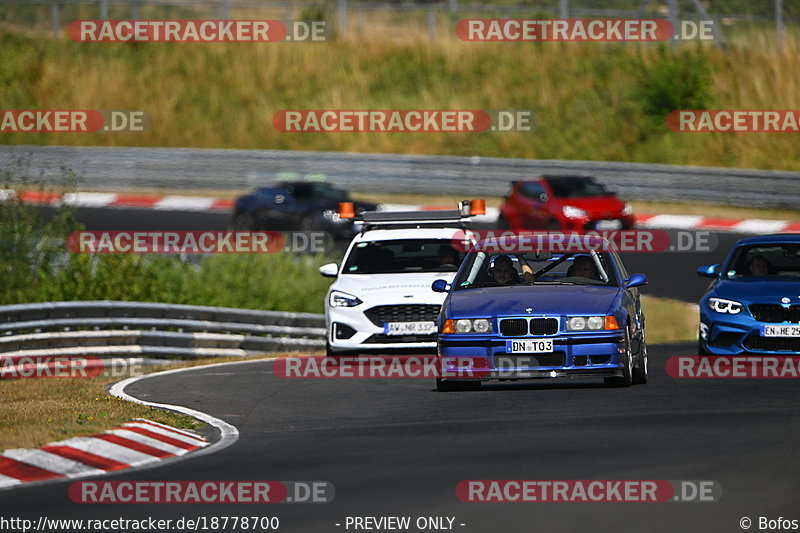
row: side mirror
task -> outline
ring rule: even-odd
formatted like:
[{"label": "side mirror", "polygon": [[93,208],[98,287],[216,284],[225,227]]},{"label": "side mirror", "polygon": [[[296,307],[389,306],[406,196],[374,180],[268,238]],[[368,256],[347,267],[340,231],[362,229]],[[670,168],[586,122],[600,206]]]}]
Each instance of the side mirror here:
[{"label": "side mirror", "polygon": [[327,277],[332,277],[334,278],[338,276],[338,265],[335,263],[329,263],[319,267],[319,272],[322,276]]},{"label": "side mirror", "polygon": [[446,280],[442,279],[437,279],[432,283],[431,288],[434,292],[444,293],[449,291],[449,286]]},{"label": "side mirror", "polygon": [[697,274],[704,277],[712,277],[710,278],[716,277],[719,275],[721,264],[712,264],[710,265],[706,265],[699,267],[696,271]]},{"label": "side mirror", "polygon": [[646,285],[648,281],[645,274],[638,273],[634,274],[624,282],[625,288],[630,288],[642,286]]}]

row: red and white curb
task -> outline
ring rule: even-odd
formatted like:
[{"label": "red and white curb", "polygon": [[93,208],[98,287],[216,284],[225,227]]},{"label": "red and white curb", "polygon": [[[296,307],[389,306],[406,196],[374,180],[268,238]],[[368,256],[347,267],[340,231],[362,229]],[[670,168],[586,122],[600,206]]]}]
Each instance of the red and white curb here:
[{"label": "red and white curb", "polygon": [[[235,200],[206,197],[170,195],[166,196],[153,196],[92,192],[78,192],[61,195],[34,191],[28,191],[17,194],[24,203],[43,205],[54,205],[60,203],[76,207],[105,208],[113,207],[179,211],[229,211],[234,207]],[[700,216],[663,214],[659,215],[641,214],[635,216],[639,228],[668,229],[708,230],[750,234],[800,232],[800,223],[770,219],[724,219]],[[401,204],[383,204],[387,211],[412,210],[426,210],[449,209],[441,206],[425,206]],[[488,223],[496,221],[499,215],[499,208],[488,207],[484,216],[476,217],[476,221]],[[17,196],[13,190],[0,190],[0,201]]]},{"label": "red and white curb", "polygon": [[80,192],[63,194],[47,193],[35,191],[27,191],[20,193],[8,189],[0,191],[0,200],[17,197],[25,203],[40,205],[55,205],[60,203],[76,207],[86,207],[97,208],[110,207],[184,211],[228,211],[232,209],[235,201],[231,199],[222,199],[207,197],[185,196],[174,195],[164,196],[155,196],[91,192]]},{"label": "red and white curb", "polygon": [[209,442],[201,435],[144,419],[136,419],[131,422],[95,435],[73,438],[48,444],[38,449],[12,449],[0,453],[0,489],[31,482],[102,475],[110,472],[145,465],[184,455],[192,451],[209,446]]},{"label": "red and white curb", "polygon": [[220,363],[169,370],[129,378],[114,384],[109,391],[111,395],[127,401],[188,415],[216,428],[219,438],[211,443],[198,434],[143,419],[139,419],[96,435],[74,438],[49,444],[39,449],[26,449],[6,450],[0,454],[0,490],[85,477],[90,477],[120,472],[130,468],[143,469],[162,465],[167,462],[214,453],[234,444],[238,440],[239,432],[236,427],[212,415],[183,406],[143,401],[124,392],[126,387],[141,380],[189,371],[195,371],[227,365],[248,364],[264,360],[252,360]]}]

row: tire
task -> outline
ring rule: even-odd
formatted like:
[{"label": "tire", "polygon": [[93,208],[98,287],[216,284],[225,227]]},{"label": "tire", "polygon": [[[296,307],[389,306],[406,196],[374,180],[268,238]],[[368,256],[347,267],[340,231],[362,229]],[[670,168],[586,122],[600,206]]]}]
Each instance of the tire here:
[{"label": "tire", "polygon": [[623,367],[623,376],[618,376],[605,378],[604,381],[607,386],[614,387],[630,387],[633,382],[633,357],[631,349],[630,325],[626,325],[625,336],[625,352],[622,357]]},{"label": "tire", "polygon": [[702,341],[698,337],[698,343],[697,350],[698,356],[707,356],[711,354],[705,349],[704,349],[702,345]]},{"label": "tire", "polygon": [[498,218],[497,220],[496,227],[498,230],[509,230],[510,228],[508,222],[505,217],[501,214]]},{"label": "tire", "polygon": [[480,389],[481,381],[449,381],[436,378],[436,387],[439,392],[471,391]]},{"label": "tire", "polygon": [[252,214],[245,212],[241,212],[235,214],[232,224],[233,230],[246,231],[250,231],[255,230],[255,220]]},{"label": "tire", "polygon": [[644,339],[642,339],[638,356],[637,357],[637,363],[633,371],[632,378],[632,384],[637,385],[642,384],[646,384],[648,380],[648,364],[647,347]]},{"label": "tire", "polygon": [[561,232],[562,230],[560,223],[555,219],[551,219],[547,225],[546,229],[551,232]]}]

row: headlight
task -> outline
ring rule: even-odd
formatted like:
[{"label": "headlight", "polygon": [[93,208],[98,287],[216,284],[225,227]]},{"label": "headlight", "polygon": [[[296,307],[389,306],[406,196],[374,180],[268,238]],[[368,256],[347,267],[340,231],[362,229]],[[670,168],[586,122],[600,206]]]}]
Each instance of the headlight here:
[{"label": "headlight", "polygon": [[329,299],[329,303],[331,307],[353,307],[358,305],[362,303],[360,299],[353,295],[340,291],[331,291]]},{"label": "headlight", "polygon": [[709,298],[708,303],[709,306],[713,311],[724,314],[729,314],[734,315],[739,313],[743,310],[743,306],[740,302],[719,298]]},{"label": "headlight", "polygon": [[630,216],[633,214],[633,210],[630,204],[629,203],[625,203],[622,211],[622,215],[625,216]]},{"label": "headlight", "polygon": [[594,316],[588,317],[576,316],[567,318],[567,330],[571,331],[600,330],[604,329],[605,321],[605,316]]},{"label": "headlight", "polygon": [[567,205],[562,207],[562,213],[568,218],[582,218],[587,217],[587,213],[585,210],[578,208],[574,206]]},{"label": "headlight", "polygon": [[459,319],[454,321],[454,325],[455,333],[486,333],[491,331],[491,322],[487,319],[480,318],[478,319]]},{"label": "headlight", "polygon": [[339,213],[336,211],[328,209],[323,211],[322,215],[325,220],[336,223],[340,222],[344,222],[345,220],[341,218]]}]

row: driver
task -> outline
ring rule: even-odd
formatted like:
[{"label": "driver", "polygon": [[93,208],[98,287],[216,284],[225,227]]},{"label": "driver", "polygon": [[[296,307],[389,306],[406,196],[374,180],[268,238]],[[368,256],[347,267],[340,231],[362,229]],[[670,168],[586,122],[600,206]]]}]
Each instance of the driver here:
[{"label": "driver", "polygon": [[[515,285],[520,282],[520,278],[514,266],[511,257],[506,255],[500,255],[495,258],[491,272],[491,276],[496,283],[503,285]],[[516,255],[522,267],[522,270],[525,281],[529,282],[533,280],[533,271],[522,255]]]}]

